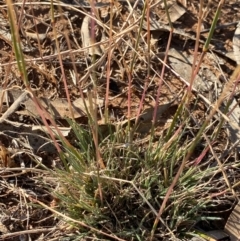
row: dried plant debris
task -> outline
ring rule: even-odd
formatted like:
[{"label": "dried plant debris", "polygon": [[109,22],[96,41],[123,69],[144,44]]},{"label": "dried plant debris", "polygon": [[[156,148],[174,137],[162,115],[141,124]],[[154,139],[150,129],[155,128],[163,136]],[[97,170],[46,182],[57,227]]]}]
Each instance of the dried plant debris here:
[{"label": "dried plant debris", "polygon": [[238,103],[234,97],[229,107],[229,120],[230,120],[226,125],[226,127],[229,131],[229,137],[233,145],[236,145],[236,149],[238,154],[240,154],[240,146],[239,142],[240,138],[240,122],[239,124],[240,116],[240,108]]},{"label": "dried plant debris", "polygon": [[229,234],[231,238],[231,241],[239,241],[240,239],[240,203],[238,203],[232,211],[232,212],[229,217],[225,226],[225,232]]},{"label": "dried plant debris", "polygon": [[[192,55],[189,55],[185,52],[180,52],[173,48],[169,50],[169,56],[170,66],[184,79],[188,82],[190,82],[192,71],[192,63],[193,59]],[[216,77],[207,66],[204,69],[204,65],[202,65],[198,74],[195,79],[193,83],[193,87],[198,90],[202,92],[208,92],[213,89],[214,83],[218,82],[218,80]]]},{"label": "dried plant debris", "polygon": [[[171,22],[175,22],[176,21],[186,13],[186,9],[177,2],[175,1],[167,1],[167,6],[169,14],[169,16],[171,20]],[[162,21],[166,23],[168,23],[168,18],[166,12],[165,15],[164,13],[162,17],[161,15],[160,21]],[[162,7],[164,7],[164,3],[161,3]]]},{"label": "dried plant debris", "polygon": [[[152,120],[155,109],[156,107],[156,116],[157,122],[160,121],[163,123],[167,122],[168,120],[162,117],[164,113],[168,111],[170,108],[170,107],[178,104],[178,102],[177,98],[175,98],[167,103],[159,105],[160,106],[146,108],[139,116],[138,119],[135,117],[131,118],[130,121],[132,126],[136,125],[135,126],[135,132],[141,134],[145,134],[150,132],[152,125]],[[117,129],[121,128],[127,125],[128,124],[128,120],[124,120],[116,123]]]},{"label": "dried plant debris", "polygon": [[236,64],[240,64],[240,21],[237,25],[233,38],[233,49],[235,60],[238,63]]},{"label": "dried plant debris", "polygon": [[214,230],[210,231],[206,231],[208,232],[200,231],[196,231],[197,234],[195,234],[199,237],[195,237],[190,240],[191,241],[204,241],[208,240],[213,241],[230,241],[230,238],[228,234],[221,230]]},{"label": "dried plant debris", "polygon": [[81,29],[82,43],[82,47],[85,48],[87,53],[92,56],[92,55],[96,55],[101,56],[102,54],[102,52],[98,44],[97,46],[95,40],[96,38],[96,31],[94,34],[91,30],[91,26],[95,24],[95,28],[99,28],[99,27],[95,21],[88,16],[85,16],[83,20],[82,26]]},{"label": "dried plant debris", "polygon": [[[58,99],[50,100],[44,97],[39,97],[39,101],[41,105],[52,117],[52,118],[56,119],[73,118],[71,117],[78,118],[84,116],[87,112],[85,109],[84,101],[89,109],[89,101],[87,100],[77,99],[71,103],[71,107],[73,112],[73,116],[71,115],[71,111],[69,107],[68,108],[68,103],[66,99]],[[28,92],[17,89],[12,89],[7,91],[5,100],[3,103],[9,105],[6,111],[0,119],[2,123],[9,115],[13,113],[17,113],[23,115],[27,115],[35,117],[39,117],[39,115],[36,111],[36,105],[28,93]],[[93,103],[96,105],[94,108],[98,108],[103,105],[103,101],[99,99]],[[2,96],[4,92],[0,90],[0,96]],[[21,109],[16,111],[20,105]]]}]

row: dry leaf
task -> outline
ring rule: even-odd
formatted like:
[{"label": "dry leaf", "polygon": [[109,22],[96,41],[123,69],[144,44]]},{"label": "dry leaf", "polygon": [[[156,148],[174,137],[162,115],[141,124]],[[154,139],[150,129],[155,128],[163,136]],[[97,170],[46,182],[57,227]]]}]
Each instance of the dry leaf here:
[{"label": "dry leaf", "polygon": [[199,232],[203,235],[202,236],[201,238],[199,233],[199,237],[195,237],[190,240],[191,241],[208,241],[206,240],[211,241],[230,241],[229,235],[224,232],[225,231],[219,230],[213,230],[211,231],[204,232],[202,231]]},{"label": "dry leaf", "polygon": [[214,240],[217,240],[215,241],[221,240],[230,241],[229,237],[230,236],[223,231],[221,230],[211,230],[213,231],[209,231],[205,233]]},{"label": "dry leaf", "polygon": [[[153,117],[153,115],[155,107],[152,107],[145,109],[141,115],[140,114],[139,120],[143,121],[144,122],[148,122],[152,121]],[[157,111],[156,115],[157,117],[157,121],[161,116],[161,115],[173,105],[174,101],[171,101],[165,104],[162,104],[157,107]]]},{"label": "dry leaf", "polygon": [[[32,116],[37,117],[39,116],[36,110],[35,104],[27,92],[17,89],[12,89],[7,92],[8,97],[8,101],[11,106],[9,107],[0,119],[0,122],[7,119],[9,115],[15,112],[19,114]],[[67,117],[72,119],[71,113],[68,107],[68,103],[66,99],[60,99],[50,100],[46,98],[42,97],[38,99],[41,104],[45,109],[54,119],[63,119]],[[80,98],[73,102],[71,106],[74,114],[74,118],[78,118],[86,115],[86,112],[84,104],[84,100]],[[103,104],[103,100],[98,99],[96,102],[97,106],[93,108],[101,107]],[[0,95],[1,97],[4,91],[0,88]],[[20,105],[24,109],[16,111]],[[87,108],[89,104],[88,100],[85,100]]]},{"label": "dry leaf", "polygon": [[27,27],[25,30],[23,27],[22,31],[24,31],[25,35],[29,38],[36,40],[40,40],[41,43],[45,40],[47,36],[47,32],[49,29],[48,24],[50,24],[50,20],[47,20],[47,22],[39,22],[35,24],[29,28]]},{"label": "dry leaf", "polygon": [[231,241],[240,241],[240,201],[235,207],[229,217],[225,226],[225,227],[224,231],[230,235],[231,239]]},{"label": "dry leaf", "polygon": [[[49,114],[55,119],[63,119],[67,117],[72,118],[68,103],[66,99],[56,99],[52,101],[42,97],[43,98],[39,98],[39,100],[42,105]],[[86,115],[87,112],[86,112],[83,101],[82,99],[78,99],[72,103],[72,111],[73,109],[74,118],[78,118]],[[19,114],[30,115],[34,116],[38,115],[36,112],[36,107],[34,102],[30,98],[24,103],[25,109],[23,110],[18,111]],[[88,100],[85,100],[87,107],[89,107],[89,104]]]},{"label": "dry leaf", "polygon": [[[157,19],[155,15],[151,12],[149,17],[150,29],[151,30],[164,30],[163,27],[163,26]],[[147,30],[148,28],[148,24],[146,20],[144,20],[143,25],[143,29]]]},{"label": "dry leaf", "polygon": [[[82,46],[84,48],[90,47],[85,51],[90,55],[97,55],[102,56],[102,54],[101,50],[98,46],[88,47],[91,46],[94,44],[95,44],[91,31],[91,18],[89,16],[85,16],[83,20],[83,22],[81,28]],[[97,24],[95,21],[95,26],[97,26]]]},{"label": "dry leaf", "polygon": [[[146,133],[150,130],[152,126],[152,122],[154,110],[156,108],[152,107],[148,107],[150,108],[145,109],[139,117],[135,131],[139,133]],[[162,104],[157,107],[157,111],[156,116],[157,121],[161,120],[161,117],[164,112],[168,110],[171,106],[175,104],[175,98],[174,100],[167,102],[169,103]],[[118,126],[122,127],[127,125],[128,124],[128,120],[123,120],[125,121],[118,122],[117,125]],[[136,120],[136,117],[130,119],[132,125],[133,124],[134,124]],[[166,122],[168,121],[166,120],[165,120]]]},{"label": "dry leaf", "polygon": [[[187,54],[183,52],[179,52],[179,51],[173,48],[169,50],[169,59],[171,67],[184,79],[189,82],[191,78],[192,68],[192,63],[193,57],[188,55]],[[214,74],[206,67],[205,69],[203,65],[202,65],[199,72],[194,81],[193,86],[195,89],[203,91],[208,91],[212,89],[212,86],[214,82],[218,82],[218,80]]]},{"label": "dry leaf", "polygon": [[35,40],[38,40],[39,38],[41,44],[46,38],[47,34],[41,34],[34,32],[27,32],[26,30],[25,34],[26,32],[26,36]]},{"label": "dry leaf", "polygon": [[[184,13],[185,15],[186,10],[176,2],[172,2],[170,5],[168,2],[168,10],[170,17],[171,21],[174,22],[180,18]],[[166,14],[164,14],[163,17],[162,21],[167,22],[168,24],[168,19]]]},{"label": "dry leaf", "polygon": [[[72,128],[70,127],[58,127],[58,129],[64,137],[67,137],[70,132]],[[47,128],[45,127],[47,126],[39,126],[41,125],[35,126],[33,124],[32,128],[32,132],[33,131],[39,130],[42,131],[46,133],[49,133]],[[57,133],[56,129],[54,128],[56,127],[50,126],[49,125],[50,129],[54,132],[52,133]]]},{"label": "dry leaf", "polygon": [[206,241],[204,238],[198,237],[194,237],[189,241]]},{"label": "dry leaf", "polygon": [[0,167],[15,167],[11,164],[13,164],[13,161],[12,161],[9,153],[7,149],[0,143]]},{"label": "dry leaf", "polygon": [[11,37],[12,39],[11,35],[11,32],[7,29],[4,27],[0,27],[0,34],[3,39],[8,43],[11,43]]},{"label": "dry leaf", "polygon": [[[240,114],[240,108],[235,98],[234,98],[229,108],[229,109],[231,112],[229,116],[230,121],[231,122],[227,123],[226,127],[229,131],[230,139],[232,143],[233,144],[237,142],[240,138],[240,132],[238,128],[235,127],[238,126],[239,126]],[[240,153],[240,145],[237,145],[237,152]]]},{"label": "dry leaf", "polygon": [[1,123],[0,127],[0,131],[1,135],[5,135],[14,140],[17,141],[19,140],[22,144],[22,137],[26,138],[28,141],[29,146],[31,147],[34,153],[41,151],[51,154],[52,153],[56,153],[56,149],[54,145],[49,138],[46,138],[46,136],[40,126],[35,128],[31,125],[30,125],[14,122],[10,123]]},{"label": "dry leaf", "polygon": [[233,38],[233,49],[235,60],[238,63],[236,64],[240,64],[240,22],[239,22],[235,31]]},{"label": "dry leaf", "polygon": [[0,222],[0,232],[3,234],[9,233],[10,232],[7,228],[2,222],[1,220]]}]

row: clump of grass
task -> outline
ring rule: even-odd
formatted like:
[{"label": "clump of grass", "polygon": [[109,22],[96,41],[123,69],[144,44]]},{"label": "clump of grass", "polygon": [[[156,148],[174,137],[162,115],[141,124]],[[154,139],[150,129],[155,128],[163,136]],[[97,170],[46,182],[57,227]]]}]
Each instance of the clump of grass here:
[{"label": "clump of grass", "polygon": [[[215,190],[209,187],[209,183],[214,173],[219,170],[219,166],[212,166],[207,168],[203,165],[192,165],[193,158],[198,158],[198,164],[205,156],[204,149],[198,157],[192,154],[202,140],[203,135],[208,124],[225,98],[220,97],[196,135],[191,137],[190,141],[186,138],[188,119],[181,119],[184,114],[184,104],[188,103],[189,98],[184,98],[175,117],[167,139],[163,137],[154,142],[154,133],[153,131],[148,144],[141,144],[134,139],[134,128],[130,129],[130,120],[127,128],[122,128],[103,139],[97,147],[91,142],[92,134],[89,130],[87,143],[82,139],[86,134],[81,127],[72,121],[71,125],[74,129],[79,147],[76,155],[66,147],[67,161],[71,168],[66,180],[65,172],[60,174],[61,183],[71,184],[72,189],[68,188],[69,194],[65,193],[59,198],[65,202],[61,203],[67,210],[69,215],[81,220],[101,230],[107,230],[118,237],[128,240],[146,240],[150,235],[152,239],[159,237],[174,237],[176,233],[181,234],[191,229],[198,221],[212,219],[212,217],[205,216],[200,212],[210,206],[215,205],[209,196]],[[101,155],[106,167],[100,171],[96,165],[96,147],[100,150]],[[191,83],[192,83],[208,47],[209,39],[204,48],[202,56],[197,67],[193,72]],[[211,39],[212,33],[221,7],[221,3],[217,12],[209,38]],[[223,92],[223,97],[229,90],[228,84]],[[177,129],[179,119],[185,123]],[[130,69],[129,86],[129,92],[131,85],[131,71]],[[127,108],[130,109],[131,99]],[[154,117],[153,123],[157,122]]]},{"label": "clump of grass", "polygon": [[[185,130],[173,141],[170,147],[164,148],[164,139],[160,139],[156,142],[145,145],[141,145],[133,142],[131,147],[127,146],[125,142],[119,143],[119,140],[126,140],[127,136],[127,128],[123,129],[111,134],[100,142],[98,148],[99,148],[103,159],[106,164],[106,168],[99,171],[96,165],[95,147],[92,140],[91,132],[83,128],[72,121],[71,124],[76,135],[76,150],[71,150],[67,147],[65,151],[67,162],[66,168],[62,171],[58,170],[57,173],[59,180],[62,193],[57,192],[57,197],[62,201],[58,204],[66,211],[66,215],[70,216],[102,231],[107,231],[125,240],[146,240],[150,235],[153,223],[156,217],[158,208],[159,208],[175,176],[188,147],[187,140],[183,141],[183,136],[187,131]],[[209,189],[208,182],[211,178],[214,172],[218,170],[217,166],[205,168],[200,172],[201,166],[197,166],[189,165],[189,167],[184,169],[183,173],[179,179],[173,193],[169,198],[163,211],[160,224],[155,231],[154,237],[170,237],[179,231],[178,236],[192,227],[200,220],[206,220],[210,217],[202,215],[199,218],[197,215],[200,210],[206,209],[208,205],[212,204],[211,200],[208,195],[211,191]],[[81,230],[81,235],[88,235],[90,230]],[[99,180],[101,184],[99,192]]]}]

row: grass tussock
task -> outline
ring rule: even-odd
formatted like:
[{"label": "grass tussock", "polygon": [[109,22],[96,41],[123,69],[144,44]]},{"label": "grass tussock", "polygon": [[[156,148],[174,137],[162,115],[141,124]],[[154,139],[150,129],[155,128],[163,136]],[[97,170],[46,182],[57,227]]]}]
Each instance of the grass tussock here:
[{"label": "grass tussock", "polygon": [[[66,210],[66,214],[78,220],[84,221],[87,225],[96,227],[100,230],[105,231],[109,228],[112,234],[126,240],[144,239],[148,238],[159,208],[181,164],[189,144],[183,141],[187,130],[183,130],[181,135],[176,138],[168,148],[164,148],[164,138],[162,137],[155,141],[150,140],[146,143],[141,144],[138,142],[130,144],[122,142],[127,138],[126,130],[122,129],[114,133],[110,134],[99,143],[99,147],[102,158],[106,164],[106,169],[99,169],[96,161],[95,148],[90,131],[83,128],[71,121],[76,138],[76,149],[66,148],[64,159],[67,166],[62,170],[57,170],[57,175],[59,182],[59,187],[55,194],[60,201],[58,205]],[[167,232],[170,235],[177,232],[183,233],[188,230],[201,220],[210,220],[214,218],[203,214],[196,218],[197,214],[215,204],[208,196],[217,190],[208,183],[218,170],[217,166],[206,168],[206,164],[202,165],[193,165],[194,161],[187,164],[172,194],[167,201],[159,226],[155,231],[154,237],[165,237]],[[89,230],[82,230],[81,235],[88,235]]]}]

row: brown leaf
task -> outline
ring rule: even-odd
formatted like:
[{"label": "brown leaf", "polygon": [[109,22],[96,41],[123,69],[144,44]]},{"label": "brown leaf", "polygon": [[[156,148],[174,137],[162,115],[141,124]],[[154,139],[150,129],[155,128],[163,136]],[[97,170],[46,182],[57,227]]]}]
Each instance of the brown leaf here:
[{"label": "brown leaf", "polygon": [[[186,10],[176,2],[171,3],[173,4],[168,4],[168,9],[171,21],[174,22],[180,18],[184,13],[185,15]],[[166,14],[164,15],[164,19],[167,23],[168,21]]]},{"label": "brown leaf", "polygon": [[[142,114],[140,114],[135,131],[139,133],[146,133],[151,129],[153,116],[154,111],[155,107],[150,107],[146,109],[145,109]],[[162,119],[161,118],[161,117],[165,111],[166,112],[172,105],[176,104],[175,99],[168,102],[169,103],[162,104],[157,107],[157,111],[156,116],[157,122]],[[126,126],[128,122],[128,120],[125,120],[116,124],[119,126]],[[133,124],[134,124],[136,120],[136,117],[130,119],[132,125]]]},{"label": "brown leaf", "polygon": [[240,22],[239,22],[235,31],[233,38],[233,49],[235,60],[238,63],[236,64],[240,64]]},{"label": "brown leaf", "polygon": [[230,235],[231,239],[231,241],[240,241],[240,201],[235,207],[229,217],[225,226],[225,227],[224,231]]},{"label": "brown leaf", "polygon": [[[188,82],[190,82],[192,70],[192,65],[193,57],[184,52],[181,52],[176,49],[173,48],[169,50],[169,59],[171,67],[184,79]],[[212,86],[214,81],[218,82],[218,81],[216,77],[211,71],[211,70],[203,65],[202,65],[194,81],[193,86],[195,88],[198,90],[205,91],[203,92],[208,91],[212,89]],[[207,82],[202,80],[207,79]]]},{"label": "brown leaf", "polygon": [[[7,92],[9,105],[11,105],[3,115],[0,119],[0,121],[7,119],[9,115],[15,112],[19,114],[37,117],[40,116],[36,110],[36,105],[27,93],[21,90],[17,89],[12,89]],[[38,100],[48,113],[55,119],[72,118],[68,103],[66,99],[60,99],[50,100],[46,98],[42,97]],[[71,106],[73,110],[74,118],[78,118],[86,115],[86,112],[84,104],[84,100],[80,98],[73,102]],[[93,107],[95,108],[103,106],[103,101],[98,99],[96,102],[97,106]],[[20,105],[24,109],[16,111]],[[87,108],[89,104],[88,100],[85,100]],[[3,90],[0,90],[0,97],[3,93]],[[3,100],[4,102],[8,101]]]},{"label": "brown leaf", "polygon": [[[95,46],[91,47],[95,42],[92,35],[91,37],[91,33],[92,34],[90,30],[91,22],[91,18],[89,16],[85,16],[81,27],[82,45],[83,48],[85,48],[89,47],[90,48],[85,51],[90,55],[97,55],[102,56],[101,49],[100,50],[99,46]],[[95,22],[95,26],[97,26],[96,24]]]},{"label": "brown leaf", "polygon": [[[46,98],[41,97],[43,98],[39,98],[41,104],[51,115],[54,119],[63,119],[67,117],[72,118],[68,103],[66,99],[61,99],[49,100]],[[79,98],[80,99],[78,99],[72,103],[72,108],[74,116],[74,118],[78,118],[86,115],[86,111],[84,105],[83,100]],[[34,102],[30,98],[23,104],[25,105],[25,109],[17,112],[22,114],[35,116],[39,114],[36,111],[36,107]],[[89,103],[86,99],[85,101],[88,108],[89,107]]]}]

